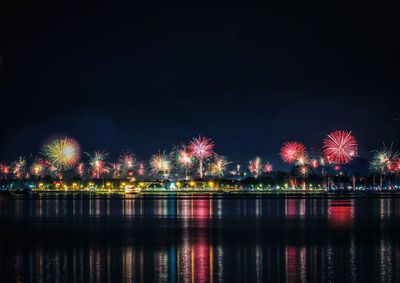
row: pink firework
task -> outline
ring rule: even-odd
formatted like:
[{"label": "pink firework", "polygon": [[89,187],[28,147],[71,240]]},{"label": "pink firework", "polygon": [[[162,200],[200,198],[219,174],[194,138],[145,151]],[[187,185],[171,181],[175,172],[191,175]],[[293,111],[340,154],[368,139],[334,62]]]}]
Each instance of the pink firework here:
[{"label": "pink firework", "polygon": [[309,168],[305,165],[299,167],[299,173],[302,175],[300,176],[306,177],[309,173]]},{"label": "pink firework", "polygon": [[253,160],[250,160],[249,163],[248,168],[251,174],[256,178],[261,174],[263,167],[261,158],[257,157]]},{"label": "pink firework", "polygon": [[188,147],[189,151],[197,158],[200,159],[204,159],[210,157],[214,154],[213,150],[214,148],[214,144],[212,140],[204,137],[199,136],[198,138],[193,138]]},{"label": "pink firework", "polygon": [[264,165],[263,172],[266,173],[271,173],[273,169],[273,166],[268,162]]},{"label": "pink firework", "polygon": [[184,148],[185,149],[182,149],[178,150],[178,162],[180,166],[186,169],[192,167],[193,163],[192,157],[191,153]]},{"label": "pink firework", "polygon": [[142,161],[138,163],[138,175],[143,176],[145,172],[145,165],[143,161]]},{"label": "pink firework", "polygon": [[319,164],[317,160],[316,159],[312,159],[314,160],[311,160],[311,165],[314,169],[318,168]]},{"label": "pink firework", "polygon": [[135,164],[135,159],[134,155],[129,153],[124,153],[120,158],[120,162],[124,167],[125,169],[129,170],[133,168]]},{"label": "pink firework", "polygon": [[85,172],[85,165],[82,161],[81,164],[80,162],[76,168],[76,171],[79,176],[82,177],[83,177],[83,176]]},{"label": "pink firework", "polygon": [[325,138],[323,147],[324,153],[329,162],[339,164],[345,164],[349,162],[354,159],[357,155],[358,145],[357,147],[357,142],[350,132],[342,131],[334,131]]},{"label": "pink firework", "polygon": [[295,163],[298,159],[302,159],[305,158],[306,154],[306,150],[305,146],[301,143],[297,142],[286,142],[281,149],[280,153],[282,160],[286,163],[291,164]]},{"label": "pink firework", "polygon": [[91,168],[91,173],[92,177],[99,179],[101,175],[109,173],[109,169],[106,166],[105,160],[108,158],[108,153],[97,151],[91,156],[90,154],[90,159],[89,163]]},{"label": "pink firework", "polygon": [[198,138],[193,138],[191,142],[189,144],[188,148],[192,155],[198,160],[199,164],[199,172],[200,178],[203,178],[203,163],[204,159],[211,157],[214,153],[213,148],[214,150],[214,142],[210,139],[203,137],[199,135]]}]

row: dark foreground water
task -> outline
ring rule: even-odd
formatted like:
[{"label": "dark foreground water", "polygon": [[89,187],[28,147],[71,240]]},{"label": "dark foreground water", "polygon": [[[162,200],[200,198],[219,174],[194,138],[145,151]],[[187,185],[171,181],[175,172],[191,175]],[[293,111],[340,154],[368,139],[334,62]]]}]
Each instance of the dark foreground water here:
[{"label": "dark foreground water", "polygon": [[15,197],[0,195],[0,281],[60,282],[65,281],[96,282],[146,281],[155,282],[243,282],[280,281],[289,282],[308,281],[312,282],[335,281],[378,281],[387,282],[400,280],[400,198],[329,199],[297,198],[282,199],[261,197],[193,196],[182,197],[164,196],[118,197],[58,196]]}]

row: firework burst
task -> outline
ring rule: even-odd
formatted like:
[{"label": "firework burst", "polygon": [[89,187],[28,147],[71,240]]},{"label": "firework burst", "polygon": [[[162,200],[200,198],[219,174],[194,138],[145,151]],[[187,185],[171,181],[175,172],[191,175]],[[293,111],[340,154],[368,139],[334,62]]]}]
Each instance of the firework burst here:
[{"label": "firework burst", "polygon": [[228,162],[227,158],[223,156],[216,156],[214,162],[211,163],[210,168],[210,172],[212,176],[216,176],[223,177],[226,170],[228,164],[230,164],[230,162]]},{"label": "firework burst", "polygon": [[300,166],[298,169],[298,171],[299,175],[305,178],[310,172],[309,167],[306,165],[302,165],[304,166]]},{"label": "firework burst", "polygon": [[144,176],[145,172],[145,163],[143,161],[139,161],[141,162],[138,162],[138,175],[140,176]]},{"label": "firework burst", "polygon": [[314,169],[318,168],[319,165],[318,160],[314,159],[312,159],[310,163],[313,169],[314,167]]},{"label": "firework burst", "polygon": [[400,155],[398,152],[394,152],[392,148],[393,144],[392,143],[390,147],[387,147],[384,143],[383,146],[379,149],[374,151],[373,157],[370,163],[370,167],[371,171],[381,173],[379,174],[384,174],[393,172],[397,170],[398,166],[399,165],[400,165],[399,159]]},{"label": "firework burst", "polygon": [[200,136],[197,137],[199,138],[193,138],[191,142],[189,144],[188,148],[192,155],[198,160],[199,166],[199,172],[200,178],[203,178],[203,162],[205,159],[210,157],[214,155],[214,142],[210,139]]},{"label": "firework burst", "polygon": [[36,158],[32,165],[31,164],[30,173],[36,177],[40,177],[44,176],[47,165],[48,167],[48,162],[45,160],[41,158]]},{"label": "firework burst", "polygon": [[249,163],[248,168],[251,174],[256,178],[261,174],[263,167],[263,166],[261,158],[257,157],[254,159],[249,161]]},{"label": "firework burst", "polygon": [[188,170],[193,167],[193,157],[190,151],[187,150],[186,147],[182,147],[184,148],[178,150],[177,153],[177,162],[181,169],[182,168],[184,171],[185,175],[185,179],[188,179]]},{"label": "firework burst", "polygon": [[114,178],[119,177],[121,173],[123,165],[117,162],[115,163],[109,163],[110,171],[113,177]]},{"label": "firework burst", "polygon": [[7,177],[10,172],[10,166],[4,163],[0,164],[0,171],[3,177],[3,179],[7,179]]},{"label": "firework burst", "polygon": [[108,157],[108,153],[104,152],[97,151],[92,155],[88,154],[90,159],[89,164],[91,168],[91,173],[92,177],[99,179],[102,175],[106,174],[110,171],[109,170],[106,166],[105,161]]},{"label": "firework burst", "polygon": [[119,159],[119,162],[123,167],[125,171],[128,171],[134,168],[135,164],[135,158],[134,154],[128,153],[124,153],[126,154],[121,155]]},{"label": "firework burst", "polygon": [[19,157],[18,160],[14,161],[12,164],[11,169],[13,174],[16,180],[17,179],[21,179],[23,176],[25,172],[26,168],[26,162],[25,158],[21,157]]},{"label": "firework burst", "polygon": [[159,174],[163,175],[165,179],[167,179],[169,174],[170,173],[172,168],[171,163],[168,156],[167,156],[164,151],[163,153],[159,153],[152,156],[150,163],[151,169],[152,167],[152,171],[155,175]]},{"label": "firework burst", "polygon": [[267,162],[264,166],[263,168],[263,172],[266,173],[271,173],[273,171],[273,167],[271,163]]},{"label": "firework burst", "polygon": [[284,162],[289,164],[293,164],[297,161],[301,161],[306,158],[306,150],[305,146],[301,143],[297,142],[286,142],[281,149],[280,153],[281,157]]},{"label": "firework burst", "polygon": [[185,169],[191,168],[193,165],[193,158],[191,152],[190,152],[185,148],[178,150],[178,156],[177,161],[180,166]]},{"label": "firework burst", "polygon": [[358,145],[357,147],[357,142],[350,132],[342,131],[334,131],[325,138],[323,147],[324,153],[329,162],[341,165],[346,164],[354,159],[357,155]]},{"label": "firework burst", "polygon": [[82,162],[78,164],[76,168],[76,173],[81,177],[83,177],[85,173],[85,164]]},{"label": "firework burst", "polygon": [[48,158],[52,165],[61,170],[68,170],[75,166],[78,162],[80,158],[80,147],[77,141],[71,138],[66,137],[62,139],[57,139],[44,146],[44,152],[46,157]]}]

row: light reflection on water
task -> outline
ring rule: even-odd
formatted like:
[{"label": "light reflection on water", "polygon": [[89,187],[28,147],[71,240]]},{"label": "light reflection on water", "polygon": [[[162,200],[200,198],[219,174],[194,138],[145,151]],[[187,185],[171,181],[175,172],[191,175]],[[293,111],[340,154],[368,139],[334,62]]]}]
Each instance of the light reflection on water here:
[{"label": "light reflection on water", "polygon": [[142,281],[165,282],[222,282],[245,281],[249,282],[278,281],[292,282],[303,281],[398,281],[400,273],[400,234],[396,225],[400,221],[399,199],[333,199],[291,198],[287,199],[208,196],[194,197],[165,197],[155,196],[120,198],[106,197],[21,198],[15,199],[8,196],[0,196],[0,272],[2,281],[44,281],[57,282],[66,281],[97,282]]}]

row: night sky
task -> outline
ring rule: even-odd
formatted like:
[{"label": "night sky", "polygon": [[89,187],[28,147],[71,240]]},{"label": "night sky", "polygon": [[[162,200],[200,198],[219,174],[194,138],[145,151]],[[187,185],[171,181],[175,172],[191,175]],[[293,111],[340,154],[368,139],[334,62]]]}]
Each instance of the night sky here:
[{"label": "night sky", "polygon": [[72,136],[79,141],[84,151],[108,150],[115,159],[122,150],[131,150],[144,160],[153,153],[187,141],[198,134],[213,138],[216,144],[216,151],[233,161],[243,164],[256,156],[272,161],[277,169],[285,168],[279,158],[278,151],[285,140],[298,140],[310,148],[320,148],[325,135],[335,129],[352,130],[360,145],[361,161],[383,142],[393,142],[400,150],[399,89],[400,58],[398,10],[387,6],[347,5],[338,7],[332,0],[310,6],[279,1],[266,3],[210,4],[200,1],[190,4],[186,2],[172,4],[148,2],[148,6],[139,5],[125,6],[98,1],[74,6],[70,4],[38,3],[23,4],[10,1],[14,4],[0,4],[0,69],[1,121],[0,160],[12,160],[19,156],[37,152],[42,144],[53,137]]}]

